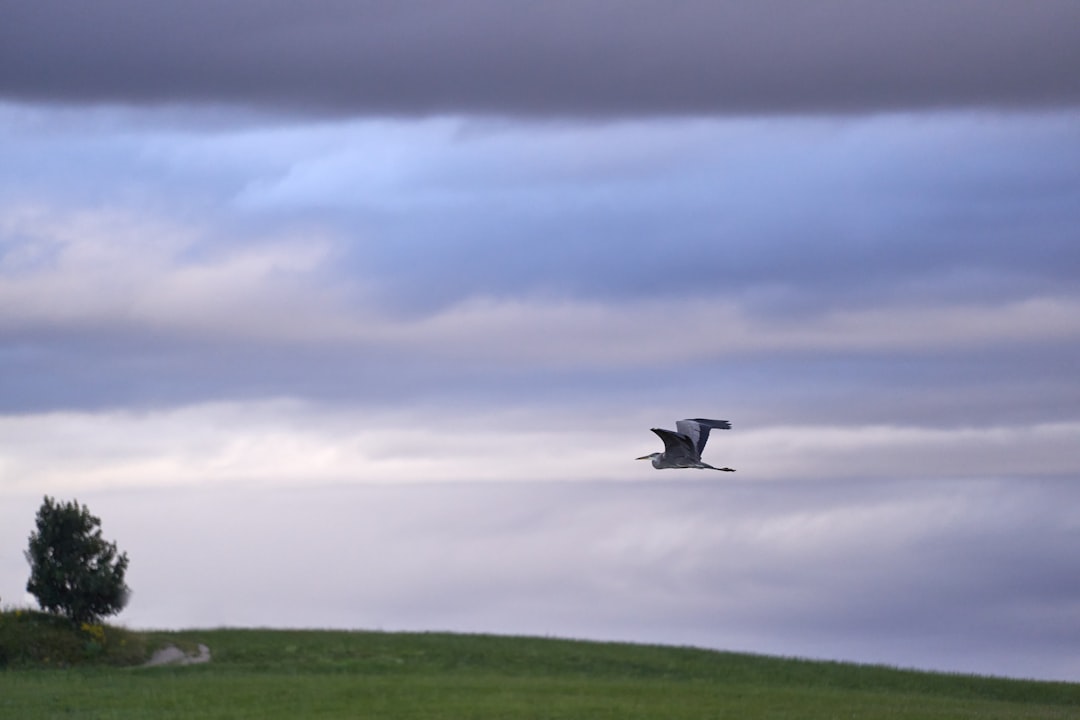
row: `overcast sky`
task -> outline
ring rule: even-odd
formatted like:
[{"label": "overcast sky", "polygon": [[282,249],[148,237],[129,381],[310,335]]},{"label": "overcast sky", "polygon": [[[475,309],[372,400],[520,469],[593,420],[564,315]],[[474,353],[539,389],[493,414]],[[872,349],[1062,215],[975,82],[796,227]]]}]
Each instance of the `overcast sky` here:
[{"label": "overcast sky", "polygon": [[[1073,2],[455,2],[95,3],[92,8],[41,0],[0,3],[0,548],[0,603],[25,604],[25,543],[43,494],[86,502],[131,560],[132,602],[117,620],[135,627],[250,625],[476,631],[633,640],[1080,681],[1080,382],[1080,5]],[[650,430],[686,417],[728,418],[734,429],[714,432],[704,459],[738,472],[657,471],[633,458],[660,448]]]}]

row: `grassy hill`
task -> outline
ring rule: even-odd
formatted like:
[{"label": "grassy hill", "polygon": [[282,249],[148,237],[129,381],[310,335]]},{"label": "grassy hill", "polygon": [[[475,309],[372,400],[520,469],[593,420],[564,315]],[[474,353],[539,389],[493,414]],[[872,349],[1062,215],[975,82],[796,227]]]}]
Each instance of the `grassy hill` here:
[{"label": "grassy hill", "polygon": [[206,665],[150,668],[113,666],[109,647],[90,659],[59,671],[19,661],[0,671],[0,717],[21,718],[345,718],[564,718],[578,720],[597,718],[1067,718],[1080,717],[1080,685],[927,673],[839,663],[806,661],[682,648],[546,639],[464,635],[318,631],[212,630],[165,633],[116,634],[126,647],[137,641],[144,658],[154,648],[171,643],[188,649],[205,642],[214,658]]}]

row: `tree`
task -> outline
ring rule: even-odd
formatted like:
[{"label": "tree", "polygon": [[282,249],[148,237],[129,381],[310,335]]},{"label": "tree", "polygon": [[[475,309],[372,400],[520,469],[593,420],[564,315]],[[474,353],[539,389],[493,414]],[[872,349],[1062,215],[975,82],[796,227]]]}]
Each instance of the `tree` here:
[{"label": "tree", "polygon": [[57,502],[46,495],[36,517],[36,530],[29,536],[29,547],[24,555],[32,568],[26,591],[34,595],[44,610],[65,615],[76,625],[95,622],[106,616],[121,612],[131,593],[123,580],[129,560],[125,552],[118,555],[115,543],[106,542],[102,537],[99,518],[90,514],[89,509],[76,502]]}]

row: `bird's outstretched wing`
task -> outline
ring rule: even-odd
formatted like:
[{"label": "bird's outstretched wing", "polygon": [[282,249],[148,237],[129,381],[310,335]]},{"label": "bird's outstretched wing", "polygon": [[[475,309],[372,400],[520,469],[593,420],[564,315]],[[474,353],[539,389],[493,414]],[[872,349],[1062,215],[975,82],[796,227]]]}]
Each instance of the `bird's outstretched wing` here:
[{"label": "bird's outstretched wing", "polygon": [[661,438],[665,446],[665,460],[675,466],[688,462],[698,462],[700,458],[690,437],[682,433],[659,428],[650,429]]},{"label": "bird's outstretched wing", "polygon": [[688,437],[699,460],[705,447],[711,429],[731,429],[730,421],[696,418],[676,421],[676,426],[678,433]]}]

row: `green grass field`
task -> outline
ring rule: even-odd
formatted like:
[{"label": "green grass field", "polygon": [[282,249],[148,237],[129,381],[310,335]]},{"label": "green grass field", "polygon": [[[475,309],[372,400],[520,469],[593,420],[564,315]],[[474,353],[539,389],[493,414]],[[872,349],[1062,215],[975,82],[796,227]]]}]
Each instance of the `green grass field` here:
[{"label": "green grass field", "polygon": [[[575,719],[678,718],[1080,718],[1080,685],[923,673],[871,666],[803,661],[682,648],[491,636],[318,631],[211,630],[139,634],[142,653],[170,642],[191,649],[199,642],[210,646],[214,659],[206,665],[150,668],[112,666],[92,658],[66,668],[44,667],[23,661],[9,664],[0,674],[0,717],[24,720],[64,718],[138,719],[171,718],[469,718],[473,719],[556,718]],[[134,638],[118,635],[129,646]]]}]

